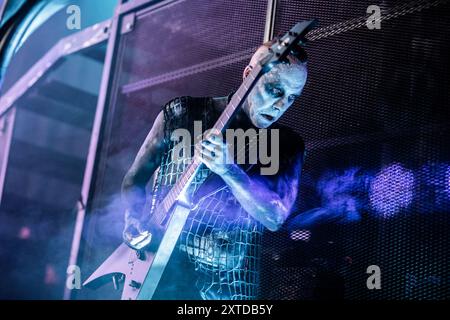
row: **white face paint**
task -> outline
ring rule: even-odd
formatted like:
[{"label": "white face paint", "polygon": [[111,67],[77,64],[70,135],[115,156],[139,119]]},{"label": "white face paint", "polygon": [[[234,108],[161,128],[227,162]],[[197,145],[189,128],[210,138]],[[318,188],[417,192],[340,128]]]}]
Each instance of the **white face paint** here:
[{"label": "white face paint", "polygon": [[262,76],[257,83],[247,98],[243,108],[247,115],[255,126],[259,128],[267,128],[279,119],[284,113],[293,103],[298,96],[300,96],[307,79],[307,71],[306,66],[298,64],[284,64],[275,65],[272,70]]}]

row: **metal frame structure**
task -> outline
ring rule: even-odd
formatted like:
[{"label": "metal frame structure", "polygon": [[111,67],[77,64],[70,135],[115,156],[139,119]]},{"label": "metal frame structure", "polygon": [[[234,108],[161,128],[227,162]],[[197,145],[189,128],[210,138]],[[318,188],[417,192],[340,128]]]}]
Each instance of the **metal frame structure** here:
[{"label": "metal frame structure", "polygon": [[13,131],[15,116],[15,110],[14,106],[16,102],[44,76],[48,71],[52,69],[58,61],[71,54],[98,44],[107,40],[109,35],[111,20],[107,20],[90,27],[73,35],[64,38],[60,40],[9,89],[5,94],[0,97],[0,121],[4,122],[7,129],[5,133],[8,142],[4,145],[0,170],[0,204],[3,193],[7,167]]},{"label": "metal frame structure", "polygon": [[[12,137],[15,117],[15,103],[35,84],[62,59],[69,55],[111,39],[110,35],[114,33],[114,28],[118,21],[113,18],[96,24],[72,35],[61,39],[10,88],[5,94],[0,97],[0,119],[4,124],[4,133],[6,142],[4,146],[0,170],[0,202],[3,192]],[[70,257],[69,261],[69,265],[76,264],[77,255],[79,247],[79,242],[81,234],[83,219],[80,219],[80,213],[82,208],[79,207],[77,218],[75,224],[75,228]],[[103,113],[102,107],[97,107],[96,115],[91,138],[97,137],[100,130],[98,123],[101,119],[98,115],[99,111]],[[91,145],[89,151],[88,160],[93,154],[92,149],[97,147],[97,141],[95,139],[91,139]],[[89,166],[89,160],[85,170],[85,181],[90,180],[86,178],[86,174],[92,176],[92,166]],[[64,298],[71,296],[65,290]],[[105,66],[108,66],[108,54],[106,57]],[[97,102],[101,102],[100,98]],[[84,199],[82,192],[82,199]]]},{"label": "metal frame structure", "polygon": [[12,108],[6,115],[0,118],[0,138],[4,137],[3,138],[4,142],[3,146],[0,146],[4,151],[0,158],[0,203],[1,205],[5,180],[6,178],[6,171],[8,163],[9,155],[13,133],[13,129],[14,125],[16,109]]},{"label": "metal frame structure", "polygon": [[111,23],[111,19],[94,25],[73,35],[64,38],[59,41],[10,88],[0,99],[0,118],[14,105],[14,103],[24,94],[47,72],[61,59],[69,55],[92,46],[98,44],[107,40],[109,36]]},{"label": "metal frame structure", "polygon": [[[78,208],[69,261],[69,266],[77,264],[80,242],[90,193],[95,169],[98,150],[103,124],[103,119],[110,94],[110,85],[113,80],[112,73],[114,66],[120,20],[120,15],[115,15],[111,20],[109,36],[100,89],[96,110],[89,148],[83,180],[80,198],[76,208]],[[64,293],[64,300],[70,300],[72,291],[66,287]]]}]

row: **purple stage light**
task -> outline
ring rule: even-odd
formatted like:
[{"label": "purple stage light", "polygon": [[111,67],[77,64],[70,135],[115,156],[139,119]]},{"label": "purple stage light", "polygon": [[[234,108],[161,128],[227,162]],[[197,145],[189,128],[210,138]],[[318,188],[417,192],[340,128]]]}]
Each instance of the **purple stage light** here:
[{"label": "purple stage light", "polygon": [[372,208],[381,216],[385,218],[389,218],[395,216],[399,211],[408,207],[413,202],[415,178],[412,171],[404,168],[401,164],[394,164],[383,169],[375,178],[372,182],[369,195]]},{"label": "purple stage light", "polygon": [[44,279],[44,283],[47,285],[54,285],[58,283],[58,278],[56,270],[54,265],[51,264],[47,264],[46,266]]},{"label": "purple stage light", "polygon": [[26,240],[30,239],[31,235],[31,229],[28,227],[27,226],[23,226],[19,231],[18,237],[22,240]]}]

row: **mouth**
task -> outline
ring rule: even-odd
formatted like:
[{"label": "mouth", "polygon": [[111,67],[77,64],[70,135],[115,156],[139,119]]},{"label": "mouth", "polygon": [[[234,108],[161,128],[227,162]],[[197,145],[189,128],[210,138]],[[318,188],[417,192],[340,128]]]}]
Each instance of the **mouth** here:
[{"label": "mouth", "polygon": [[276,118],[272,116],[267,114],[261,114],[262,117],[268,121],[272,121]]}]

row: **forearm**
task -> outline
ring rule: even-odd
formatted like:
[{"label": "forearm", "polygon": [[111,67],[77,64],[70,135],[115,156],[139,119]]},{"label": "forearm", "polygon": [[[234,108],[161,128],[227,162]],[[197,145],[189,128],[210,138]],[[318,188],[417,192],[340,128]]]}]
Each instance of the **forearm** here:
[{"label": "forearm", "polygon": [[271,231],[275,231],[279,229],[286,218],[289,210],[287,209],[279,195],[271,190],[262,182],[251,178],[238,166],[234,164],[229,166],[229,170],[221,176],[230,189],[243,208],[245,210],[254,218],[260,222]]},{"label": "forearm", "polygon": [[145,184],[137,183],[132,177],[126,176],[123,181],[121,191],[122,201],[126,208],[125,208],[131,216],[136,218],[140,217],[145,205],[146,195],[145,188]]},{"label": "forearm", "polygon": [[146,186],[152,175],[158,166],[159,166],[164,146],[164,122],[163,124],[164,116],[161,111],[157,117],[153,126],[139,150],[133,163],[124,178],[122,184],[121,192],[122,194],[122,200],[127,210],[134,217],[140,217],[146,202]]}]

